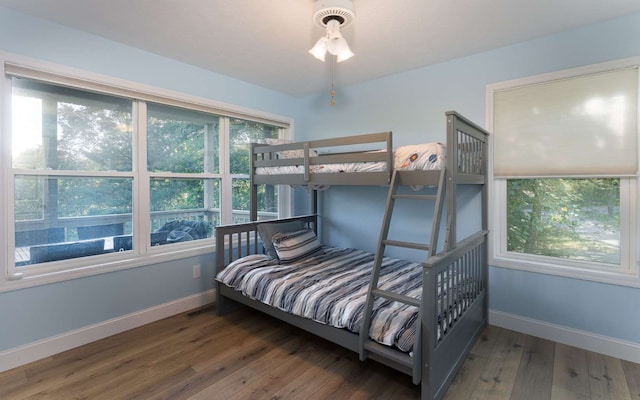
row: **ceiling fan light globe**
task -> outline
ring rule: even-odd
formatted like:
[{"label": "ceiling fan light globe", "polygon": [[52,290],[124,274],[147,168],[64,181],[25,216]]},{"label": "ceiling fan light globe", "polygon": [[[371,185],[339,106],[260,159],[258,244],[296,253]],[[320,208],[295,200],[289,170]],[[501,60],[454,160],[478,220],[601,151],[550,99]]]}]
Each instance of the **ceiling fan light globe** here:
[{"label": "ceiling fan light globe", "polygon": [[338,56],[338,62],[348,59],[354,55],[351,51],[346,40],[342,37],[338,38],[329,40],[328,43],[327,50],[332,54]]},{"label": "ceiling fan light globe", "polygon": [[328,39],[324,36],[323,35],[316,43],[313,48],[309,50],[310,55],[311,54],[317,59],[324,62],[325,60],[325,56],[327,51],[328,43]]},{"label": "ceiling fan light globe", "polygon": [[342,51],[341,53],[337,55],[337,62],[341,62],[346,60],[349,59],[354,56],[354,53],[350,51],[350,50],[347,46],[346,50]]}]

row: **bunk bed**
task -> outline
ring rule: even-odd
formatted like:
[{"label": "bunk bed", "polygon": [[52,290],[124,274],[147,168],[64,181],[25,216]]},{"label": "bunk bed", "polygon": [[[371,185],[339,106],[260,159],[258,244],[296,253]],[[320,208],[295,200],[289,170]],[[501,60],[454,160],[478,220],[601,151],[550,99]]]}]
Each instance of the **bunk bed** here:
[{"label": "bunk bed", "polygon": [[[435,152],[446,151],[445,160],[436,160],[430,153],[431,162],[415,168],[400,161],[392,146],[391,132],[275,145],[253,144],[251,148],[252,222],[216,227],[216,284],[218,313],[223,314],[240,305],[249,306],[359,353],[361,361],[370,358],[410,375],[415,384],[421,384],[421,399],[441,399],[487,323],[488,308],[487,221],[487,131],[454,111],[446,112],[447,126],[447,146],[435,145]],[[317,190],[313,190],[312,214],[278,220],[258,221],[256,203],[258,184],[302,185],[320,190],[332,185],[390,185],[376,252],[372,254],[360,250],[333,248],[321,245],[318,240]],[[395,202],[402,199],[432,201],[434,209],[430,242],[426,244],[389,240],[388,235]],[[456,190],[459,185],[476,185],[481,192],[481,228],[471,236],[458,241],[456,233]],[[425,261],[417,263],[390,258],[384,255],[387,246],[425,250]],[[436,195],[410,195],[397,193],[400,185],[436,187]],[[438,251],[440,218],[446,216],[444,244]],[[342,292],[345,287],[354,288],[339,299],[327,299],[329,294]],[[328,282],[318,282],[323,275],[338,286],[327,289]],[[265,282],[257,279],[265,276],[282,280]],[[399,323],[390,331],[387,323],[392,320]],[[375,142],[382,147],[372,150],[367,147]],[[284,299],[274,297],[276,292],[285,292]],[[327,263],[334,256],[342,262]],[[293,276],[300,276],[301,281],[291,282]],[[357,150],[338,151],[346,146]],[[331,314],[337,309],[347,314]]]}]

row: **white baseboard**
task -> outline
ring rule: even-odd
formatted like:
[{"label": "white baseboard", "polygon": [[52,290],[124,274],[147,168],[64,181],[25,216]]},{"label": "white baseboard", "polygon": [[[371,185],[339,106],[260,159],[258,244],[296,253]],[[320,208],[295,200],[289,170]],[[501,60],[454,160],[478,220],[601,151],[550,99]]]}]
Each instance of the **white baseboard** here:
[{"label": "white baseboard", "polygon": [[73,348],[123,332],[164,318],[184,312],[212,303],[215,298],[215,290],[211,290],[176,300],[88,326],[11,349],[0,353],[0,372],[6,371],[13,368],[54,355]]},{"label": "white baseboard", "polygon": [[571,328],[498,311],[489,310],[489,324],[534,336],[590,351],[637,363],[640,363],[640,343],[636,343],[596,334]]},{"label": "white baseboard", "polygon": [[[0,373],[62,352],[101,339],[174,315],[212,303],[215,297],[215,290],[205,292],[179,299],[126,315],[58,335],[5,351],[0,353]],[[499,311],[489,310],[489,323],[496,326],[595,352],[640,364],[640,344],[595,334]]]}]

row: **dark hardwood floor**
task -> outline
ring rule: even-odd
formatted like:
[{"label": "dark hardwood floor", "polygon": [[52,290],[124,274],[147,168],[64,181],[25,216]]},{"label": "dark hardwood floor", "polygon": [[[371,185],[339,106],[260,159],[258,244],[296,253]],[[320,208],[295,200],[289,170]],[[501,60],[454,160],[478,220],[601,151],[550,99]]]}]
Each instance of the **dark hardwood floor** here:
[{"label": "dark hardwood floor", "polygon": [[[214,308],[206,308],[166,319],[65,352],[0,374],[0,400],[23,399],[234,399],[419,399],[420,392],[409,377],[371,361],[359,362],[356,354],[254,311],[242,308],[224,317],[216,317]],[[488,326],[444,398],[448,400],[477,399],[640,399],[640,365],[570,347],[495,327]]]}]

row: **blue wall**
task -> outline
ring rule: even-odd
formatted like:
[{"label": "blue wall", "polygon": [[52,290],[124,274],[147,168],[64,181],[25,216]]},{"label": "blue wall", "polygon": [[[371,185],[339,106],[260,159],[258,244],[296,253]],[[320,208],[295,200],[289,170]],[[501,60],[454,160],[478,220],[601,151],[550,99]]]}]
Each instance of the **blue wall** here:
[{"label": "blue wall", "polygon": [[[327,92],[306,98],[305,114],[297,123],[298,137],[317,138],[389,130],[394,132],[394,145],[445,140],[445,110],[455,110],[482,125],[486,125],[486,85],[497,82],[601,62],[640,55],[640,13],[563,33],[486,52],[348,87],[336,87],[336,106],[330,107]],[[490,309],[640,344],[640,318],[636,318],[640,307],[640,289],[492,267],[490,271]],[[323,241],[331,244],[361,247],[373,250],[377,239],[386,190],[382,188],[341,188],[335,187],[321,197],[322,223],[332,229],[324,232]],[[409,210],[401,219],[408,229],[414,229],[416,210]],[[336,68],[347,68],[348,61]]]},{"label": "blue wall", "polygon": [[[485,121],[485,91],[486,84],[620,58],[640,55],[640,14],[407,72],[349,87],[337,87],[336,106],[330,107],[328,93],[298,99],[73,30],[0,7],[0,50],[254,109],[295,118],[297,138],[317,138],[389,130],[393,130],[395,145],[444,140],[444,111],[454,109],[482,125]],[[0,352],[75,329],[211,289],[212,257],[204,256],[31,288],[0,293]],[[490,274],[491,309],[624,340],[640,343],[640,319],[635,317],[640,306],[640,289],[610,285],[492,267]],[[382,187],[336,187],[321,196],[323,242],[373,249],[377,238],[386,192]],[[414,211],[400,214],[400,223],[406,223],[407,234],[414,234]],[[202,280],[193,280],[191,268],[195,264],[203,265]],[[461,220],[462,228],[477,225],[477,218],[471,214]],[[476,198],[476,194],[464,192],[462,205]]]},{"label": "blue wall", "polygon": [[[0,352],[16,347],[133,313],[209,290],[213,287],[213,262],[211,254],[116,272],[97,275],[19,290],[0,293],[0,321]],[[197,264],[202,266],[201,278],[192,279],[192,266]]]}]

